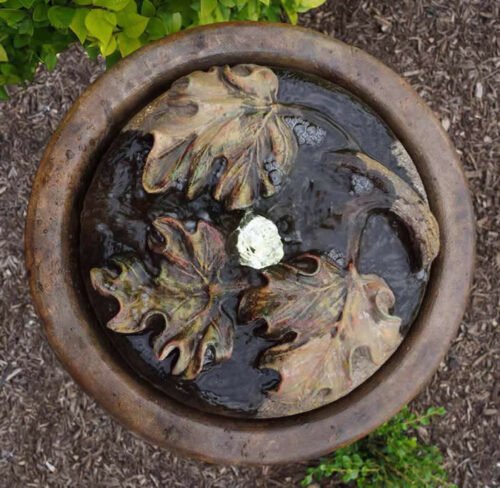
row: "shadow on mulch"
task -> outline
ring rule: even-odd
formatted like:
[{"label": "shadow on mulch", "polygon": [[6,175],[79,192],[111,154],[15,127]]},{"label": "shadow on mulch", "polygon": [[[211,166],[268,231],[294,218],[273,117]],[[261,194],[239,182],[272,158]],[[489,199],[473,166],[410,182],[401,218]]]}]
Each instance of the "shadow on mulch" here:
[{"label": "shadow on mulch", "polygon": [[[372,53],[405,77],[434,110],[454,142],[462,158],[474,198],[478,236],[478,257],[472,301],[452,349],[428,389],[412,404],[418,410],[434,404],[446,406],[449,414],[418,434],[437,443],[443,450],[452,479],[461,487],[498,486],[500,381],[496,367],[500,362],[498,327],[500,303],[498,274],[500,270],[500,134],[498,93],[500,85],[500,4],[494,0],[407,0],[396,2],[389,0],[336,0],[301,18],[303,23]],[[184,459],[153,447],[125,431],[79,389],[57,363],[42,334],[29,297],[23,263],[23,225],[31,183],[44,146],[67,110],[82,90],[102,71],[102,65],[90,61],[75,47],[61,57],[59,66],[53,73],[40,72],[35,83],[14,93],[9,103],[0,103],[0,323],[0,485],[11,487],[67,486],[88,487],[295,487],[303,476],[305,465],[256,468],[213,466]]]}]

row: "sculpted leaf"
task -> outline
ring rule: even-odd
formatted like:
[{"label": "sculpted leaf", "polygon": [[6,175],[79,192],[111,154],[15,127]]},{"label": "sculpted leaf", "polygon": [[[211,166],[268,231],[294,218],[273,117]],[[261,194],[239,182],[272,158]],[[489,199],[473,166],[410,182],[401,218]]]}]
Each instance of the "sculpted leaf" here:
[{"label": "sculpted leaf", "polygon": [[164,323],[164,330],[155,340],[153,347],[158,357],[163,360],[176,349],[180,353],[171,373],[178,375],[183,374],[188,380],[196,377],[202,369],[207,348],[212,348],[217,362],[230,357],[232,352],[233,324],[221,309],[221,300],[224,292],[236,288],[237,284],[223,283],[218,274],[227,261],[222,235],[212,226],[204,222],[199,223],[194,233],[188,233],[181,223],[172,217],[158,218],[153,224],[162,241],[150,240],[150,249],[163,256],[159,276],[151,276],[138,258],[129,256],[114,258],[114,264],[120,269],[119,274],[108,268],[95,268],[91,270],[91,280],[95,289],[103,295],[113,297],[119,302],[119,312],[106,324],[113,331],[126,334],[140,332],[147,328],[153,317],[161,316]]},{"label": "sculpted leaf", "polygon": [[264,272],[267,282],[263,287],[250,289],[245,292],[240,303],[239,312],[241,318],[245,321],[260,319],[266,319],[268,334],[279,338],[289,332],[294,332],[297,336],[294,342],[300,343],[336,322],[341,312],[344,303],[346,290],[344,272],[336,265],[327,261],[323,261],[317,256],[310,254],[305,254],[294,263],[283,263],[272,267]]},{"label": "sculpted leaf", "polygon": [[[327,261],[316,258],[317,270],[305,276],[290,264],[277,266],[267,275],[268,283],[262,288],[245,293],[241,311],[244,316],[254,319],[265,318],[272,335],[280,329],[297,333],[293,339],[267,350],[260,360],[259,367],[277,370],[281,376],[281,382],[277,391],[269,393],[268,398],[259,413],[266,416],[288,415],[312,409],[331,402],[346,394],[372,374],[395,350],[401,341],[399,329],[402,320],[388,313],[395,301],[394,295],[383,279],[374,275],[360,275],[352,265],[344,277],[338,268]],[[364,362],[362,367],[353,368],[356,352],[361,352]],[[277,279],[292,283],[273,283]],[[263,304],[270,299],[268,308]],[[313,306],[307,306],[311,300]]]},{"label": "sculpted leaf", "polygon": [[289,173],[296,157],[297,143],[292,130],[278,113],[280,106],[276,100],[278,89],[278,79],[271,69],[254,65],[240,65],[233,67],[215,67],[207,72],[197,71],[179,80],[132,122],[131,127],[151,133],[154,137],[154,145],[147,159],[143,175],[143,187],[150,193],[162,192],[172,189],[183,189],[189,199],[193,199],[211,183],[216,183],[212,195],[218,200],[225,201],[229,209],[245,208],[251,205],[259,195],[271,196],[278,190],[281,177]]},{"label": "sculpted leaf", "polygon": [[409,230],[411,239],[419,253],[421,267],[427,270],[439,252],[439,226],[426,201],[405,181],[395,173],[379,162],[362,153],[346,153],[344,154],[336,154],[334,162],[338,166],[347,168],[357,174],[361,174],[368,177],[373,189],[352,200],[344,211],[343,218],[347,225],[349,236],[349,253],[348,260],[356,261],[362,230],[371,211],[385,209],[399,217]]}]

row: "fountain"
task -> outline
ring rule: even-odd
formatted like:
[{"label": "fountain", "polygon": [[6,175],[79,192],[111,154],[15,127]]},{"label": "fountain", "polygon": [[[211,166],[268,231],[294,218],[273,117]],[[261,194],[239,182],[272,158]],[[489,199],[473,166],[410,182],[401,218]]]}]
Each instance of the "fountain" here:
[{"label": "fountain", "polygon": [[[76,104],[50,143],[36,180],[27,222],[27,258],[34,298],[52,346],[80,384],[130,428],[154,442],[204,459],[249,463],[270,463],[303,459],[325,453],[375,428],[414,396],[437,368],[458,326],[466,300],[472,270],[474,234],[470,202],[458,160],[438,122],[407,85],[373,58],[310,31],[286,26],[251,24],[209,26],[172,37],[138,52],[104,75]],[[259,38],[251,54],[247,49],[249,39]],[[273,40],[289,38],[287,49]]]}]

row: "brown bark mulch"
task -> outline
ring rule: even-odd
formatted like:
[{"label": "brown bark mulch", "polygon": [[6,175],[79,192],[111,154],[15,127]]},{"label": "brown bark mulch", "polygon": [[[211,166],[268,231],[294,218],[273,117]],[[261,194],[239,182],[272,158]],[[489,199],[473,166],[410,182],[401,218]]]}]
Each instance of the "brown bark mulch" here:
[{"label": "brown bark mulch", "polygon": [[[478,247],[477,267],[471,303],[455,343],[431,384],[412,406],[422,409],[433,404],[447,407],[448,415],[419,434],[442,448],[451,477],[461,487],[500,487],[499,460],[500,344],[498,330],[500,318],[500,121],[500,3],[495,0],[332,0],[320,9],[303,16],[301,22],[368,51],[402,74],[435,111],[460,153],[472,191],[477,219]],[[61,57],[58,68],[51,73],[40,72],[35,82],[25,89],[17,89],[9,102],[0,105],[0,486],[13,487],[277,487],[297,486],[304,472],[305,465],[253,468],[208,465],[185,459],[149,445],[123,429],[77,387],[60,366],[45,341],[29,297],[23,262],[23,226],[30,188],[43,148],[65,112],[83,89],[103,70],[102,65],[90,61],[75,47]]]}]

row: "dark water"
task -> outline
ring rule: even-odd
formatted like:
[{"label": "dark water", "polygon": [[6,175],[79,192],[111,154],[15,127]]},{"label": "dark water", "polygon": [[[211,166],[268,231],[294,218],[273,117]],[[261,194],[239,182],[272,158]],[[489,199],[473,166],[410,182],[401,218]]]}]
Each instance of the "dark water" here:
[{"label": "dark water", "polygon": [[[295,166],[284,189],[270,199],[259,199],[253,211],[275,221],[285,245],[285,259],[310,251],[328,255],[341,264],[346,256],[347,236],[341,218],[345,204],[357,196],[350,171],[339,171],[332,162],[336,152],[360,150],[383,163],[400,176],[409,181],[403,169],[399,167],[390,149],[395,137],[378,117],[353,96],[337,87],[296,74],[281,72],[279,100],[283,103],[298,104],[308,107],[303,113],[303,119],[326,131],[321,144],[301,144]],[[152,144],[151,136],[138,133],[126,132],[120,135],[100,163],[86,196],[81,217],[81,268],[91,302],[103,327],[117,311],[117,303],[94,292],[89,281],[90,268],[107,266],[114,254],[133,253],[140,256],[151,273],[157,273],[157,263],[145,246],[150,226],[155,218],[168,215],[181,219],[188,227],[200,219],[210,222],[227,235],[236,229],[243,215],[242,211],[228,212],[207,193],[190,202],[177,192],[149,195],[143,190],[141,180],[144,163]],[[231,296],[224,302],[224,309],[235,324],[235,343],[232,358],[218,365],[207,362],[202,373],[191,383],[169,375],[176,353],[160,362],[152,354],[151,341],[159,329],[153,325],[144,333],[124,336],[105,329],[123,357],[135,371],[160,389],[183,402],[213,411],[234,415],[253,415],[260,406],[266,391],[279,385],[279,374],[271,370],[260,370],[255,367],[260,353],[274,344],[257,333],[262,324],[239,324],[236,317],[237,297]],[[425,278],[414,270],[415,257],[410,250],[406,229],[394,218],[387,214],[379,213],[370,217],[363,233],[358,266],[362,273],[376,273],[385,279],[395,294],[396,302],[393,313],[403,319],[402,333],[410,326],[417,312],[425,287]],[[238,266],[234,258],[226,271],[243,275],[253,284],[259,281],[259,273]],[[366,182],[359,180],[360,189]]]}]

